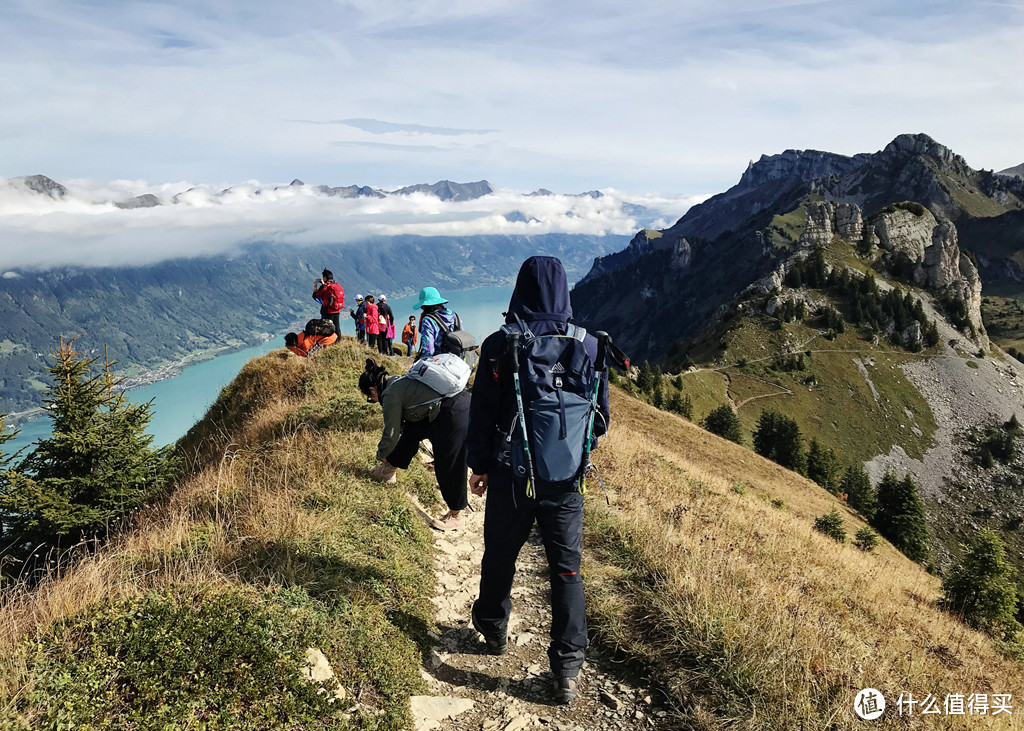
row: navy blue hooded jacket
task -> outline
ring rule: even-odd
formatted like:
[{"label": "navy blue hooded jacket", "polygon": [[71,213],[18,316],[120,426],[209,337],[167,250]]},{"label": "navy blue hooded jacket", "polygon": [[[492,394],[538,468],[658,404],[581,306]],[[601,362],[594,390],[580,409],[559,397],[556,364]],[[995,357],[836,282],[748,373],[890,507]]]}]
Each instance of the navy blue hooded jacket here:
[{"label": "navy blue hooded jacket", "polygon": [[[476,475],[488,474],[493,466],[500,431],[507,433],[517,413],[511,358],[507,351],[506,337],[500,330],[486,337],[481,347],[479,363],[473,386],[467,442],[467,464]],[[521,267],[506,316],[506,323],[516,323],[516,314],[536,336],[565,331],[572,314],[567,278],[561,261],[555,257],[535,256],[526,260]],[[594,434],[599,437],[606,432],[609,416],[607,374],[603,373],[599,390],[598,413],[595,419]],[[597,339],[588,332],[583,342],[591,358],[597,362]]]}]

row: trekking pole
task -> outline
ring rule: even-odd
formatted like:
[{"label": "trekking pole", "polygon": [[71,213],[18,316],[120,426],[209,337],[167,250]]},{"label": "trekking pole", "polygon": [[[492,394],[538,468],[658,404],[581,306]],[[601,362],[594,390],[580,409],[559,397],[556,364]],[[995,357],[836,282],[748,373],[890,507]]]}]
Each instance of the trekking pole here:
[{"label": "trekking pole", "polygon": [[[584,448],[579,487],[579,493],[586,494],[586,476],[591,466],[589,458],[593,436],[594,425],[598,408],[598,402],[601,383],[601,374],[607,370],[606,362],[608,350],[611,346],[611,337],[607,332],[598,331],[594,334],[598,341],[595,367],[596,377],[591,402],[591,406]],[[605,492],[606,499],[610,506],[610,501]]]},{"label": "trekking pole", "polygon": [[519,361],[518,346],[520,333],[513,332],[508,335],[511,345],[513,367],[513,378],[517,402],[519,422],[522,434],[524,451],[528,469],[528,478],[526,488],[527,497],[534,498],[534,473],[528,438],[528,432],[525,420],[525,412],[522,398],[519,371]]}]

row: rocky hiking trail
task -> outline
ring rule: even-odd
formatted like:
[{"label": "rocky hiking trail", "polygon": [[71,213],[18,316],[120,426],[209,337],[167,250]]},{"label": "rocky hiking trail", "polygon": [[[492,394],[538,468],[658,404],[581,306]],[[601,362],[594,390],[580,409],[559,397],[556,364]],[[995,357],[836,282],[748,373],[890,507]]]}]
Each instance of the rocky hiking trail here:
[{"label": "rocky hiking trail", "polygon": [[[433,598],[437,608],[438,644],[421,670],[430,694],[410,699],[416,731],[447,729],[462,731],[517,731],[534,728],[573,731],[608,731],[667,728],[668,713],[657,705],[652,692],[632,681],[592,645],[580,677],[579,696],[569,705],[555,705],[550,696],[551,679],[546,651],[550,626],[548,566],[536,528],[519,555],[506,655],[496,656],[487,654],[482,640],[469,623],[471,605],[477,594],[483,545],[484,498],[471,497],[465,528],[446,532],[434,531],[433,541],[437,552],[438,594]],[[422,517],[429,520],[427,513],[416,506]]]}]

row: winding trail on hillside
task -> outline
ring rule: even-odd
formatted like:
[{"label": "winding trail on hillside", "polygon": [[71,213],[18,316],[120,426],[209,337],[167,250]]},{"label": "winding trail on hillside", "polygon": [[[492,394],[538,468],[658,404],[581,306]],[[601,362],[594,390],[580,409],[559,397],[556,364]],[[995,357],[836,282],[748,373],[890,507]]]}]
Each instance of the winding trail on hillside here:
[{"label": "winding trail on hillside", "polygon": [[543,548],[535,529],[521,552],[513,595],[513,609],[510,621],[507,654],[497,657],[485,654],[483,642],[469,624],[470,608],[477,592],[483,545],[484,499],[471,496],[466,528],[445,533],[435,532],[433,538],[436,551],[438,646],[421,670],[430,695],[412,697],[412,708],[416,731],[439,729],[462,731],[518,731],[532,727],[563,731],[611,731],[661,728],[668,713],[654,705],[649,690],[631,681],[592,645],[582,672],[579,696],[568,706],[554,705],[550,697],[550,677],[546,652],[550,626],[548,570]]}]

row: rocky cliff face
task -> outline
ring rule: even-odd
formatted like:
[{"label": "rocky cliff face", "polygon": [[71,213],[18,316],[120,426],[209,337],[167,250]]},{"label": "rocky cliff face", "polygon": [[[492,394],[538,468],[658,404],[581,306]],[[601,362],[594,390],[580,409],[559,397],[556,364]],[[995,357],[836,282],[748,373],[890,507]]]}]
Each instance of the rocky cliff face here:
[{"label": "rocky cliff face", "polygon": [[830,245],[835,235],[850,241],[858,241],[863,234],[863,217],[861,209],[853,204],[824,201],[807,204],[807,224],[797,243],[798,249],[811,249]]},{"label": "rocky cliff face", "polygon": [[846,174],[859,167],[868,158],[867,154],[850,157],[814,150],[787,150],[780,154],[769,156],[764,154],[756,163],[751,161],[736,187],[743,188],[756,188],[775,181],[807,181],[828,176]]},{"label": "rocky cliff face", "polygon": [[951,295],[966,302],[968,318],[978,335],[979,346],[987,348],[988,342],[981,316],[981,281],[977,269],[959,248],[957,230],[953,223],[944,219],[937,219],[929,210],[923,209],[917,212],[902,207],[881,214],[873,220],[873,231],[877,237],[879,246],[891,254],[903,258],[910,264],[914,283],[938,295]]},{"label": "rocky cliff face", "polygon": [[666,262],[671,270],[681,272],[689,267],[693,256],[692,245],[684,238],[665,237],[660,231],[645,229],[637,233],[624,250],[600,257],[596,257],[590,270],[580,281],[581,284],[593,280],[602,274],[625,266],[654,251],[664,251],[667,256]]}]

